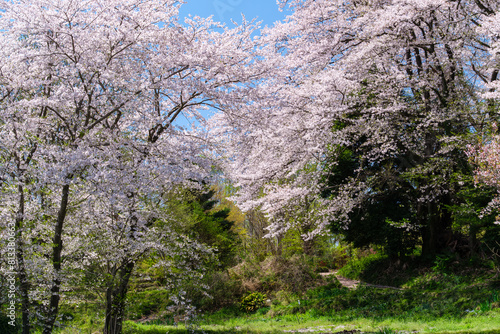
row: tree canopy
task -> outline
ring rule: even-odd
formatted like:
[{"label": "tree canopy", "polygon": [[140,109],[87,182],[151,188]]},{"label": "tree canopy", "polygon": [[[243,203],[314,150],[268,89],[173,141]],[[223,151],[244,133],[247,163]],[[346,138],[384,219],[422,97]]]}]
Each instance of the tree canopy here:
[{"label": "tree canopy", "polygon": [[[286,21],[264,31],[259,52],[272,67],[256,88],[260,97],[242,108],[242,118],[228,120],[227,129],[235,129],[231,143],[233,155],[227,164],[228,173],[241,188],[238,200],[246,208],[261,206],[266,213],[275,218],[269,233],[278,234],[287,228],[280,214],[305,198],[314,199],[322,209],[315,217],[317,234],[332,225],[334,230],[352,236],[362,244],[377,241],[388,246],[387,235],[399,234],[397,244],[417,232],[424,253],[431,255],[444,249],[452,236],[452,206],[458,203],[457,195],[472,172],[465,151],[467,144],[488,133],[492,124],[498,120],[497,86],[498,68],[498,4],[494,1],[406,1],[282,1],[295,11]],[[372,236],[361,243],[360,232],[370,227]]]}]

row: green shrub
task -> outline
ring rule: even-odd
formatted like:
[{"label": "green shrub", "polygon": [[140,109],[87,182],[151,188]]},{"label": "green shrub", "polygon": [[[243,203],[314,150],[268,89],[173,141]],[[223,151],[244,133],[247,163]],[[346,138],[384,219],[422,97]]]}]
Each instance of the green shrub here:
[{"label": "green shrub", "polygon": [[281,305],[286,306],[293,302],[294,301],[298,300],[300,298],[297,294],[284,290],[280,290],[282,291],[278,291],[275,295],[275,299],[273,301],[273,305]]},{"label": "green shrub", "polygon": [[148,290],[139,292],[131,291],[127,297],[126,313],[130,319],[139,319],[145,316],[148,316],[157,312],[165,309],[174,303],[170,301],[170,293],[165,290]]},{"label": "green shrub", "polygon": [[378,263],[387,259],[387,256],[383,255],[380,252],[375,254],[370,254],[366,256],[360,257],[352,257],[349,261],[344,267],[339,270],[339,274],[346,277],[353,279],[360,279],[364,272],[370,271],[370,270],[374,263]]},{"label": "green shrub", "polygon": [[194,286],[188,286],[184,289],[187,291],[187,298],[193,301],[193,305],[198,309],[204,312],[213,312],[232,305],[237,305],[240,300],[243,293],[242,281],[236,277],[229,275],[227,271],[214,271],[206,274],[202,282],[204,285],[208,286],[206,292]]},{"label": "green shrub", "polygon": [[251,313],[256,311],[264,306],[266,301],[267,297],[266,295],[259,292],[253,292],[243,297],[240,304],[242,309],[244,309],[247,313]]},{"label": "green shrub", "polygon": [[337,278],[326,285],[318,287],[318,288],[311,289],[306,292],[306,296],[311,299],[314,298],[320,299],[329,298],[334,296],[338,294],[338,290],[342,288],[342,285],[338,282]]}]

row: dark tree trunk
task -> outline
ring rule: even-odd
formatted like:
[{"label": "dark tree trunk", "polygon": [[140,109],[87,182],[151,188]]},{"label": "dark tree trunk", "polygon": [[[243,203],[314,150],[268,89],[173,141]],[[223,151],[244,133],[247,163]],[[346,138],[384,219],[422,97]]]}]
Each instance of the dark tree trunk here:
[{"label": "dark tree trunk", "polygon": [[429,203],[427,206],[427,223],[424,228],[422,236],[422,256],[425,258],[431,258],[435,257],[436,253],[437,236],[436,232],[437,220],[436,214],[433,209],[434,203]]},{"label": "dark tree trunk", "polygon": [[25,205],[24,190],[22,185],[18,185],[19,197],[19,206],[15,226],[17,235],[16,240],[16,256],[18,267],[18,274],[20,282],[21,307],[22,317],[22,334],[29,334],[30,330],[29,313],[29,284],[27,278],[26,269],[24,261],[23,245],[21,240],[24,217]]},{"label": "dark tree trunk", "polygon": [[449,198],[444,198],[440,204],[436,203],[429,203],[427,207],[428,209],[427,224],[424,229],[422,235],[422,257],[432,259],[438,254],[443,253],[451,242],[452,234],[451,230],[452,220],[452,216],[450,211],[446,207],[450,202]]},{"label": "dark tree trunk", "polygon": [[107,288],[106,295],[106,310],[104,334],[121,334],[123,322],[125,305],[125,300],[128,288],[129,280],[135,264],[134,262],[128,262],[121,267],[118,272],[118,282],[114,282]]},{"label": "dark tree trunk", "polygon": [[469,257],[470,258],[474,257],[477,253],[478,246],[477,233],[479,231],[479,227],[473,224],[470,224],[470,227],[468,237]]},{"label": "dark tree trunk", "polygon": [[58,314],[60,297],[60,289],[61,281],[59,277],[61,266],[61,255],[63,247],[62,240],[62,236],[63,226],[67,211],[69,195],[69,185],[64,185],[62,189],[62,194],[55,230],[53,242],[52,259],[54,274],[51,291],[51,296],[49,306],[46,313],[46,317],[43,332],[43,334],[51,334],[53,329],[54,324]]}]

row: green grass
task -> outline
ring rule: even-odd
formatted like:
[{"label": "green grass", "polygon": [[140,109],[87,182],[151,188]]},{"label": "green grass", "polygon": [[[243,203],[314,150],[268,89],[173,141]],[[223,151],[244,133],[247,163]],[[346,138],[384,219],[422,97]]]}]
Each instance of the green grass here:
[{"label": "green grass", "polygon": [[[401,289],[383,289],[362,285],[353,291],[343,287],[332,276],[326,277],[323,285],[307,290],[303,294],[284,291],[268,295],[272,302],[252,313],[247,313],[237,304],[199,317],[195,323],[173,325],[172,316],[165,312],[168,298],[165,292],[155,291],[132,293],[129,299],[129,320],[124,323],[124,334],[239,333],[281,333],[306,329],[320,333],[334,333],[355,329],[367,333],[387,334],[400,333],[438,333],[443,334],[488,333],[500,333],[500,286],[494,272],[487,268],[467,267],[455,267],[449,259],[438,259],[434,265],[424,266],[417,262],[410,265],[390,263],[387,258],[376,255],[355,260],[341,270],[344,275],[381,284],[397,282]],[[66,307],[64,311],[73,317],[59,333],[100,333],[102,329],[102,312],[97,304],[90,305]]]},{"label": "green grass", "polygon": [[[454,310],[446,305],[451,297],[426,295],[436,300],[429,302],[429,298],[410,300],[409,296],[416,292],[398,291],[387,289],[382,290],[366,287],[351,291],[341,288],[329,286],[311,290],[301,299],[286,305],[280,303],[263,308],[252,314],[244,314],[237,308],[224,309],[216,313],[205,315],[186,328],[183,322],[179,326],[165,325],[169,322],[159,319],[151,320],[147,323],[138,323],[130,320],[125,322],[124,334],[151,334],[212,333],[281,333],[294,330],[309,329],[324,333],[334,333],[349,329],[356,329],[368,333],[408,333],[412,332],[427,333],[500,333],[500,309],[491,301],[495,298],[494,294],[487,295],[483,301],[474,301],[475,297],[471,295],[472,303],[468,297],[452,297],[457,299],[463,298],[476,307],[468,311]],[[80,314],[74,320],[67,322],[69,326],[61,330],[60,333],[101,333],[102,325],[88,308],[86,315]],[[85,320],[86,316],[95,319],[93,323]],[[482,306],[487,301],[488,307]]]},{"label": "green grass", "polygon": [[[368,257],[352,261],[340,271],[343,275],[379,284],[400,286],[401,289],[381,289],[363,285],[352,291],[340,286],[336,280],[332,279],[324,285],[309,290],[301,295],[288,293],[287,298],[278,298],[278,293],[271,304],[252,314],[245,314],[238,307],[226,308],[203,317],[196,323],[195,329],[211,333],[280,333],[302,329],[326,333],[333,333],[354,329],[369,333],[450,333],[460,334],[471,333],[500,333],[500,287],[493,271],[483,268],[454,266],[452,260],[447,258],[438,258],[433,266],[416,261],[410,265],[403,263],[392,263],[385,257],[375,254]],[[180,333],[187,330],[182,326],[176,327],[159,325],[151,326],[138,325],[129,322],[130,329],[129,333]]]},{"label": "green grass", "polygon": [[269,307],[265,307],[252,314],[246,314],[237,308],[227,308],[200,318],[193,327],[187,328],[182,324],[177,327],[160,325],[147,325],[137,324],[130,321],[126,324],[126,334],[142,334],[199,332],[214,333],[281,333],[288,331],[303,329],[332,333],[355,329],[368,333],[467,333],[500,333],[500,308],[498,304],[498,291],[490,289],[486,282],[471,285],[465,283],[457,285],[455,281],[442,282],[438,273],[413,280],[406,289],[399,290],[389,289],[381,289],[363,286],[351,291],[341,287],[334,280],[326,285],[310,290],[299,299],[289,303],[274,303]]},{"label": "green grass", "polygon": [[186,329],[184,325],[177,326],[143,325],[127,321],[124,334],[163,334],[167,332],[170,334],[193,333],[282,333],[286,331],[294,331],[307,329],[312,331],[332,333],[355,329],[368,333],[438,333],[442,334],[449,333],[461,334],[470,333],[500,333],[500,313],[474,317],[468,317],[461,319],[444,318],[432,320],[408,320],[404,321],[392,318],[382,319],[357,318],[349,319],[338,319],[326,317],[314,317],[307,314],[295,316],[289,315],[274,317],[253,316],[233,318],[218,324],[199,323],[197,327]]}]

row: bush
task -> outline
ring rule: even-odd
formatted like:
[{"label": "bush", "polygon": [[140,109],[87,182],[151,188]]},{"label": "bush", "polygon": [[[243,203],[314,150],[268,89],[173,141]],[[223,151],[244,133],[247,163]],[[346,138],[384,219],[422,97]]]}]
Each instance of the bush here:
[{"label": "bush", "polygon": [[[276,257],[270,257],[260,264],[264,274],[260,281],[268,285],[262,284],[267,288],[266,291],[272,291],[287,290],[296,293],[301,293],[314,285],[315,278],[317,278],[317,275],[312,267],[305,261],[303,257],[298,256],[294,256],[289,259],[284,259]],[[269,284],[269,282],[274,282],[273,284]]]},{"label": "bush", "polygon": [[304,260],[304,257],[294,256],[289,259],[284,259],[279,257],[271,256],[258,263],[246,262],[242,263],[230,269],[231,275],[234,279],[240,280],[242,289],[248,292],[260,291],[269,293],[284,290],[290,291],[296,293],[300,293],[315,285],[315,279],[319,276],[314,272],[314,268]]},{"label": "bush", "polygon": [[243,290],[241,281],[232,277],[226,272],[217,271],[207,274],[202,282],[209,287],[208,291],[208,296],[198,289],[187,289],[188,293],[188,298],[194,302],[194,306],[203,311],[215,311],[238,303],[243,293]]},{"label": "bush", "polygon": [[259,292],[253,292],[243,297],[240,304],[241,304],[241,308],[247,312],[248,313],[252,313],[263,307],[265,304],[267,297],[266,295]]},{"label": "bush", "polygon": [[375,254],[364,254],[351,258],[349,262],[345,266],[339,270],[339,274],[346,277],[353,279],[360,279],[363,274],[370,270],[375,262],[378,266],[382,262],[388,258],[380,253]]}]

